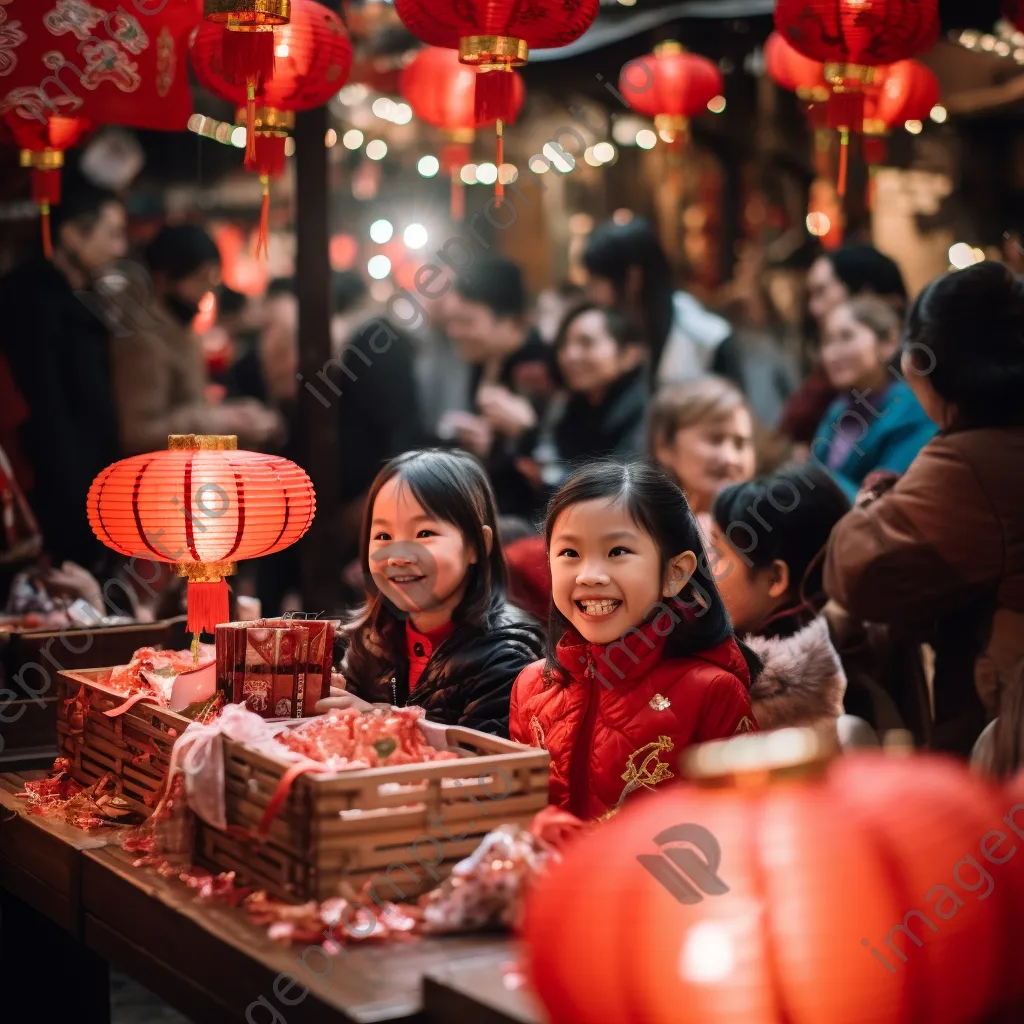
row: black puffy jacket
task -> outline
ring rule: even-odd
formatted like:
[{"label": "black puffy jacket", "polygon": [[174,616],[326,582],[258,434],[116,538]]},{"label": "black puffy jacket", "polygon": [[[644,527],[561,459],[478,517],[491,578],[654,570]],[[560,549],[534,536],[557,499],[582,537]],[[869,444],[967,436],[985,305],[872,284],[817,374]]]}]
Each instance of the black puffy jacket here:
[{"label": "black puffy jacket", "polygon": [[[427,664],[413,693],[409,694],[408,663],[404,655],[374,682],[347,678],[347,690],[366,701],[403,706],[423,706],[430,721],[470,728],[504,737],[508,737],[508,720],[512,687],[521,669],[543,656],[543,631],[539,624],[514,606],[507,605],[486,630],[472,626],[457,626],[454,632],[439,645]],[[343,655],[347,647],[347,638],[340,635],[336,641],[335,658],[344,673]]]}]

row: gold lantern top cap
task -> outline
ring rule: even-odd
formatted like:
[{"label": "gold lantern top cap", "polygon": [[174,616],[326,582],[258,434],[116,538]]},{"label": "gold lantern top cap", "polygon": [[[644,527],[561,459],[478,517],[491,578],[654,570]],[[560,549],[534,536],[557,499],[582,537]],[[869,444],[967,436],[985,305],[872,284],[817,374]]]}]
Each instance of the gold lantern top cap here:
[{"label": "gold lantern top cap", "polygon": [[742,787],[762,785],[770,782],[796,778],[808,779],[821,776],[838,752],[838,740],[835,729],[792,728],[760,733],[751,733],[724,740],[698,745],[683,755],[683,773],[699,785],[711,787]]},{"label": "gold lantern top cap", "polygon": [[200,435],[188,434],[186,435],[169,435],[168,440],[168,449],[193,451],[204,450],[238,450],[237,435]]},{"label": "gold lantern top cap", "polygon": [[673,40],[667,40],[654,46],[653,51],[657,57],[667,57],[681,54],[685,52],[685,48],[680,42]]},{"label": "gold lantern top cap", "polygon": [[233,30],[261,31],[289,23],[291,15],[291,0],[204,0],[204,16],[206,20],[226,25]]}]

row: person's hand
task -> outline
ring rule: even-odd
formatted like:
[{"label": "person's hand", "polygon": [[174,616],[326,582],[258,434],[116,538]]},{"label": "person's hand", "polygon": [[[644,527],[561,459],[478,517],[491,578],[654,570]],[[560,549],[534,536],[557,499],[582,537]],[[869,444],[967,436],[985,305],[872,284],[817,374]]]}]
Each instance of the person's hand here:
[{"label": "person's hand", "polygon": [[332,696],[324,698],[317,702],[315,709],[317,713],[325,713],[333,709],[354,709],[360,711],[370,711],[374,705],[350,693],[343,691],[336,691],[332,684],[331,690]]},{"label": "person's hand", "polygon": [[516,439],[536,425],[537,419],[533,408],[528,400],[514,394],[506,388],[498,385],[485,385],[478,388],[477,401],[481,413],[494,430],[508,437]]},{"label": "person's hand", "polygon": [[482,458],[488,456],[493,443],[493,429],[487,420],[467,412],[449,411],[442,419],[439,433],[454,438],[459,445]]},{"label": "person's hand", "polygon": [[231,432],[236,433],[244,444],[258,446],[282,440],[284,435],[284,424],[280,415],[254,399],[244,398],[224,403],[223,410],[227,414]]},{"label": "person's hand", "polygon": [[81,566],[66,560],[59,568],[52,568],[44,571],[42,578],[47,590],[53,594],[72,599],[80,598],[86,600],[100,613],[104,612],[103,601],[100,584],[94,576]]},{"label": "person's hand", "polygon": [[900,478],[900,474],[889,470],[878,470],[870,473],[866,476],[853,504],[855,508],[866,508],[892,488]]}]

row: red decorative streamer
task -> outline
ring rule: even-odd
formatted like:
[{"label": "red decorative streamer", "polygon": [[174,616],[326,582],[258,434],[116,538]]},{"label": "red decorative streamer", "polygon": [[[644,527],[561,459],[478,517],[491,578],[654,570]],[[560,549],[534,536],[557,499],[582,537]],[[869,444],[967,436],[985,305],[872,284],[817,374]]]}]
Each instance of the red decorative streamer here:
[{"label": "red decorative streamer", "polygon": [[203,632],[213,634],[215,625],[229,621],[229,592],[226,580],[222,578],[219,582],[190,582],[188,586],[188,608],[187,631],[197,636]]}]

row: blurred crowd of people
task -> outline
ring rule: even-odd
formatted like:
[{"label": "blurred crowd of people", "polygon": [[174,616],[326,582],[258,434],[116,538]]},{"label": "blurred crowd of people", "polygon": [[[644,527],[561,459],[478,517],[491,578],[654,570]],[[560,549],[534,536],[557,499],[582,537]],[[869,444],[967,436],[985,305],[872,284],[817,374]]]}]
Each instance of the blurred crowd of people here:
[{"label": "blurred crowd of people", "polygon": [[[139,253],[146,276],[107,272],[128,254],[125,209],[115,196],[85,182],[69,183],[53,217],[54,256],[28,260],[0,281],[0,424],[8,569],[24,563],[21,529],[37,529],[51,566],[80,566],[101,579],[118,568],[92,535],[84,511],[88,486],[103,467],[121,457],[164,447],[169,433],[236,434],[242,447],[296,454],[288,429],[297,401],[330,401],[337,413],[341,507],[317,511],[333,520],[340,603],[360,600],[359,521],[374,477],[388,459],[418,447],[461,447],[482,461],[495,491],[515,601],[542,619],[548,612],[547,558],[536,526],[548,501],[575,468],[593,459],[650,457],[684,490],[710,553],[728,567],[719,586],[735,628],[769,652],[798,697],[808,666],[845,675],[847,707],[880,729],[907,727],[924,743],[966,755],[992,720],[980,755],[1002,772],[1021,762],[1024,640],[1024,527],[1020,471],[1024,461],[1024,284],[1000,263],[986,262],[933,281],[911,304],[897,264],[870,245],[849,245],[817,258],[805,278],[815,368],[797,383],[782,352],[754,364],[735,325],[674,284],[673,270],[651,225],[640,219],[597,226],[583,254],[586,285],[553,287],[532,303],[519,265],[505,257],[485,254],[455,272],[410,317],[373,299],[360,274],[335,273],[330,362],[317,399],[299,384],[298,303],[292,280],[275,280],[258,300],[224,288],[220,254],[210,234],[196,225],[165,226]],[[267,615],[302,606],[297,556],[292,551],[254,581]],[[204,342],[193,329],[203,301],[217,294],[217,325]],[[20,485],[29,507],[14,503]]]}]

